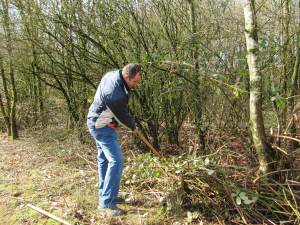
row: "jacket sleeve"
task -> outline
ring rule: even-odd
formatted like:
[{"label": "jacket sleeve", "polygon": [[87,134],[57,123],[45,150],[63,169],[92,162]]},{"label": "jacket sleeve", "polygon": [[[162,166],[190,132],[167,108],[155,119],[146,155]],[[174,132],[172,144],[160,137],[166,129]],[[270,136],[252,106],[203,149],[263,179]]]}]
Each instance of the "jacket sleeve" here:
[{"label": "jacket sleeve", "polygon": [[109,109],[113,114],[116,120],[123,125],[131,129],[132,130],[134,130],[136,126],[135,123],[135,121],[133,117],[129,112],[127,100],[127,97],[123,97],[115,99],[112,101],[107,101],[107,104],[106,104]]}]

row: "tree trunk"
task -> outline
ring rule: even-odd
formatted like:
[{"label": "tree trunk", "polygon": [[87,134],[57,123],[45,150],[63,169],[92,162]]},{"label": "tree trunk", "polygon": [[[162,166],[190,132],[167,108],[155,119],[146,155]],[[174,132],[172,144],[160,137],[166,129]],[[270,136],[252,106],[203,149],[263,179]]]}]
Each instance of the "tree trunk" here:
[{"label": "tree trunk", "polygon": [[247,60],[249,69],[250,83],[250,125],[254,147],[255,147],[259,162],[259,170],[262,174],[266,174],[269,169],[267,157],[267,147],[265,131],[263,119],[262,108],[262,77],[259,70],[257,66],[258,44],[257,27],[255,11],[255,0],[246,0],[244,5],[245,27],[245,33],[247,49]]},{"label": "tree trunk", "polygon": [[[1,112],[4,118],[6,128],[7,132],[9,132],[11,130],[9,128],[10,127],[10,121],[9,121],[9,118],[6,113],[5,107],[3,102],[3,97],[2,94],[0,93],[0,110],[1,110]],[[10,133],[8,133],[10,135]]]},{"label": "tree trunk", "polygon": [[14,139],[18,138],[18,134],[16,122],[16,112],[17,96],[17,92],[15,82],[15,74],[13,62],[12,42],[12,38],[11,23],[9,15],[9,4],[8,0],[2,0],[1,3],[2,3],[3,11],[3,26],[5,33],[5,38],[7,43],[6,47],[7,47],[8,56],[9,70],[10,79],[11,95],[10,110],[9,114],[10,122],[10,126],[11,138]]},{"label": "tree trunk", "polygon": [[[298,17],[296,20],[296,36],[295,57],[294,64],[290,84],[291,84],[289,97],[289,107],[291,114],[291,120],[288,125],[290,136],[294,138],[297,138],[296,134],[297,128],[296,120],[295,115],[297,116],[299,111],[299,99],[296,103],[295,100],[300,98],[295,98],[299,90],[298,84],[299,80],[299,76],[300,56],[300,11],[298,11]],[[282,158],[280,162],[282,167],[278,169],[288,169],[292,168],[296,159],[296,158],[295,154],[293,154],[296,149],[299,148],[299,144],[297,141],[293,140],[289,140],[287,146],[288,151],[289,149],[289,157],[285,158]],[[300,0],[298,2],[298,10],[300,10]]]},{"label": "tree trunk", "polygon": [[2,57],[0,54],[0,68],[1,72],[0,72],[2,80],[4,95],[0,94],[1,108],[1,112],[4,118],[8,136],[11,136],[11,131],[10,126],[11,128],[9,115],[11,104],[10,95],[9,95],[7,83],[7,79],[5,75],[5,72]]},{"label": "tree trunk", "polygon": [[[198,76],[200,75],[197,72],[196,75],[194,79],[195,83],[195,97],[196,95],[195,104],[195,123],[197,128],[198,136],[199,151],[203,154],[205,154],[206,140],[205,142],[206,134],[206,129],[204,128],[203,119],[203,111],[202,107],[203,103],[202,87],[201,81]],[[190,12],[189,16],[190,22],[190,27],[192,34],[192,41],[194,45],[195,40],[195,36],[197,32],[196,21],[195,7],[195,3],[194,0],[188,0],[189,8]],[[195,66],[195,69],[199,69],[199,48],[197,44],[194,47],[191,52],[191,57],[193,61],[193,65]]]},{"label": "tree trunk", "polygon": [[[188,0],[190,11],[190,17],[191,29],[193,37],[192,39],[194,43],[195,41],[195,37],[197,30],[196,24],[195,7],[194,0]],[[198,45],[195,45],[195,47],[192,52],[192,54],[193,64],[194,64],[196,69],[199,69],[198,53],[199,49]]]},{"label": "tree trunk", "polygon": [[[290,0],[284,0],[281,2],[282,6],[281,25],[282,29],[281,32],[282,58],[281,56],[282,64],[282,69],[281,88],[282,86],[281,95],[285,98],[286,98],[288,93],[288,84],[291,64],[290,63],[290,59],[289,55],[291,54],[289,47],[289,41],[290,43],[289,34],[289,28],[290,12],[289,8],[290,4]],[[285,104],[283,108],[281,110],[280,121],[280,125],[281,129],[285,129],[286,125],[287,117],[287,104]]]},{"label": "tree trunk", "polygon": [[[290,110],[293,115],[295,104],[295,100],[294,102],[295,96],[299,90],[297,84],[299,80],[299,76],[300,56],[300,11],[298,11],[297,25],[296,30],[296,40],[295,57],[295,61],[292,75],[291,80],[291,89],[289,103]],[[295,119],[293,119],[290,129],[291,136],[295,138],[296,134],[296,128]],[[298,142],[292,141],[291,146],[290,146],[292,150],[299,146]],[[300,10],[300,0],[298,3],[298,10]]]}]

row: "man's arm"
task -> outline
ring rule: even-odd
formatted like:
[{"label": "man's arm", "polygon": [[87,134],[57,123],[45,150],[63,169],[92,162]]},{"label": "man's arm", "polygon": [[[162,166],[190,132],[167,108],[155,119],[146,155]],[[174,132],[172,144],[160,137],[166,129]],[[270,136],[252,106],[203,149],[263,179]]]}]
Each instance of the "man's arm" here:
[{"label": "man's arm", "polygon": [[118,123],[120,123],[124,126],[130,128],[131,130],[135,130],[136,126],[135,121],[133,117],[129,112],[127,101],[127,100],[123,98],[119,98],[119,99],[112,101],[108,102],[107,104],[107,108],[111,111]]}]

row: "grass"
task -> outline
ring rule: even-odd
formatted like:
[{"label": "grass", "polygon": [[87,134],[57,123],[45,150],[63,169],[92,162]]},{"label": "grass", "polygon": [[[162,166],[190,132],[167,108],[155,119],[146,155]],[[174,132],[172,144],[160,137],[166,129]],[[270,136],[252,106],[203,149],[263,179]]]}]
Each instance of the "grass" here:
[{"label": "grass", "polygon": [[[1,224],[58,224],[57,222],[45,217],[26,206],[27,203],[37,206],[73,224],[127,224],[131,225],[140,224],[168,224],[168,219],[161,212],[161,206],[148,202],[138,190],[131,192],[128,197],[136,200],[128,204],[120,206],[129,212],[126,216],[119,218],[103,218],[97,211],[97,176],[94,165],[91,162],[96,160],[96,154],[93,146],[84,146],[74,142],[71,135],[67,132],[64,133],[58,129],[51,129],[42,134],[37,132],[27,136],[23,136],[20,140],[13,142],[6,142],[0,145],[1,154],[0,167],[2,168],[0,176],[4,180],[0,184],[0,193],[4,196],[0,200],[0,210]],[[123,186],[122,191],[132,191]],[[88,161],[81,158],[77,155],[87,157]],[[49,133],[51,133],[51,138],[49,138]],[[59,141],[55,138],[59,136]]]}]

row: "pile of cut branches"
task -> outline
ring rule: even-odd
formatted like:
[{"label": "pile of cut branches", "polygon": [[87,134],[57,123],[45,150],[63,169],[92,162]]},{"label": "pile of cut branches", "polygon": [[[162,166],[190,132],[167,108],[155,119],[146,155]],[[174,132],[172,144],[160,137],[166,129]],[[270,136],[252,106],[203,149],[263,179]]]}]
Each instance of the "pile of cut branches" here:
[{"label": "pile of cut branches", "polygon": [[223,165],[219,164],[217,158],[213,155],[202,157],[191,154],[160,159],[149,154],[142,154],[135,157],[128,158],[128,165],[125,169],[123,182],[127,190],[142,193],[145,198],[156,204],[160,204],[163,213],[170,215],[186,212],[190,221],[200,219],[221,221],[226,224],[229,222],[233,223],[256,224],[300,224],[299,206],[300,200],[300,182],[290,179],[283,182],[279,182],[273,179],[264,177],[258,178],[255,174],[254,170],[245,166]]}]

